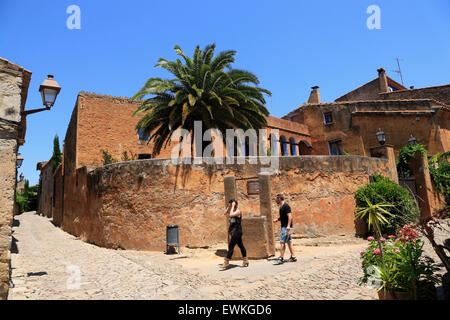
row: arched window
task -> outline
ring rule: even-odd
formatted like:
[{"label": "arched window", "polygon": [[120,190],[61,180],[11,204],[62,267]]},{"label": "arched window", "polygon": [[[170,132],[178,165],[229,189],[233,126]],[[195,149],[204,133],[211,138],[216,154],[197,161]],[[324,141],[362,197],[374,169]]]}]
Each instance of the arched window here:
[{"label": "arched window", "polygon": [[280,140],[281,154],[282,156],[286,156],[289,155],[288,152],[288,143],[285,137],[286,136],[280,136]]},{"label": "arched window", "polygon": [[297,156],[297,143],[296,143],[294,138],[290,137],[289,142],[290,140],[291,155],[293,156]]},{"label": "arched window", "polygon": [[279,142],[276,135],[272,133],[271,133],[269,137],[270,150],[268,151],[271,151],[267,153],[272,156],[277,156],[279,155],[278,142]]},{"label": "arched window", "polygon": [[311,153],[312,146],[306,141],[305,140],[301,140],[298,144],[299,148],[299,154],[302,155],[310,155]]}]

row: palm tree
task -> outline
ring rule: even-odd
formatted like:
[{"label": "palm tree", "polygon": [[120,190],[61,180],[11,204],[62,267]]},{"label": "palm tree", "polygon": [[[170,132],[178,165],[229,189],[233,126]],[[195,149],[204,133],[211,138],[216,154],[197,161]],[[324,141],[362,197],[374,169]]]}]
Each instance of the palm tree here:
[{"label": "palm tree", "polygon": [[[259,82],[258,78],[250,72],[231,68],[236,52],[231,50],[221,52],[214,57],[215,43],[207,46],[201,51],[197,45],[191,60],[176,44],[175,49],[176,54],[184,59],[184,63],[179,59],[172,61],[160,58],[155,67],[164,68],[175,77],[171,79],[149,78],[144,85],[132,98],[143,102],[133,114],[147,113],[138,121],[136,128],[151,138],[148,140],[154,143],[153,151],[154,155],[159,154],[162,148],[167,146],[174,131],[179,128],[186,129],[192,134],[194,126],[194,121],[202,121],[202,129],[219,129],[224,137],[225,129],[260,129],[267,124],[266,117],[269,113],[265,105],[264,94],[271,95],[270,91],[257,86]],[[148,95],[152,97],[143,98]]]}]

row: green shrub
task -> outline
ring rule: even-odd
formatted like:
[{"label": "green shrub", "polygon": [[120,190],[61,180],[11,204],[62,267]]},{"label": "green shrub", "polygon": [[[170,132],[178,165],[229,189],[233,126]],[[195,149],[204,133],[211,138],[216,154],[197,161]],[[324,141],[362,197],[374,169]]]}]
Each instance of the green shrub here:
[{"label": "green shrub", "polygon": [[450,157],[450,151],[443,154],[438,154],[429,159],[428,164],[428,168],[430,172],[431,179],[436,187],[444,196],[447,206],[450,206],[450,161],[449,163]]},{"label": "green shrub", "polygon": [[406,178],[412,176],[412,174],[409,168],[408,164],[410,159],[414,156],[417,151],[420,151],[423,155],[427,155],[427,152],[424,146],[420,144],[415,144],[413,145],[408,145],[401,148],[399,152],[399,157],[397,161],[397,168],[398,174],[400,178]]},{"label": "green shrub", "polygon": [[15,192],[15,200],[18,207],[19,214],[20,213],[32,211],[36,211],[37,209],[38,203],[37,186],[29,186],[29,181],[25,180],[24,188],[22,192]]},{"label": "green shrub", "polygon": [[407,189],[400,186],[393,181],[386,177],[375,175],[374,178],[374,182],[358,189],[355,196],[357,207],[362,208],[367,206],[365,199],[367,199],[372,203],[385,203],[392,204],[393,207],[385,209],[393,215],[392,217],[387,217],[389,223],[381,226],[381,234],[395,234],[397,230],[398,230],[405,225],[416,221],[419,215],[419,211],[413,199],[410,195]]}]

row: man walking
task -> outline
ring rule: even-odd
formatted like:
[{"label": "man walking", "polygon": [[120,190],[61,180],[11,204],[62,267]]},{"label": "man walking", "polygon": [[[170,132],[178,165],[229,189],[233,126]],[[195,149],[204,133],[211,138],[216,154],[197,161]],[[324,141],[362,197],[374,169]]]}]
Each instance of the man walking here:
[{"label": "man walking", "polygon": [[[292,242],[291,234],[290,233],[292,228],[293,222],[293,217],[292,212],[290,206],[286,203],[283,195],[279,193],[276,198],[276,202],[279,207],[279,218],[272,221],[275,222],[281,221],[281,236],[280,241],[281,247],[280,252],[280,256],[277,260],[277,264],[281,264],[287,261],[289,262],[293,262],[297,261],[294,250]],[[288,260],[284,260],[284,255],[286,247],[287,242],[291,256]]]}]

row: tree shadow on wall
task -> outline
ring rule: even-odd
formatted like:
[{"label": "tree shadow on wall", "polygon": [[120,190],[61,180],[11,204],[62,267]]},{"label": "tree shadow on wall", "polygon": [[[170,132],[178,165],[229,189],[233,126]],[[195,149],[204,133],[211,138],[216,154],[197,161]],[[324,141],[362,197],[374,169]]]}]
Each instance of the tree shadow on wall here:
[{"label": "tree shadow on wall", "polygon": [[192,170],[192,166],[189,164],[180,163],[176,165],[175,180],[174,187],[174,191],[175,193],[178,183],[179,176],[181,178],[181,182],[183,187],[184,188]]}]

